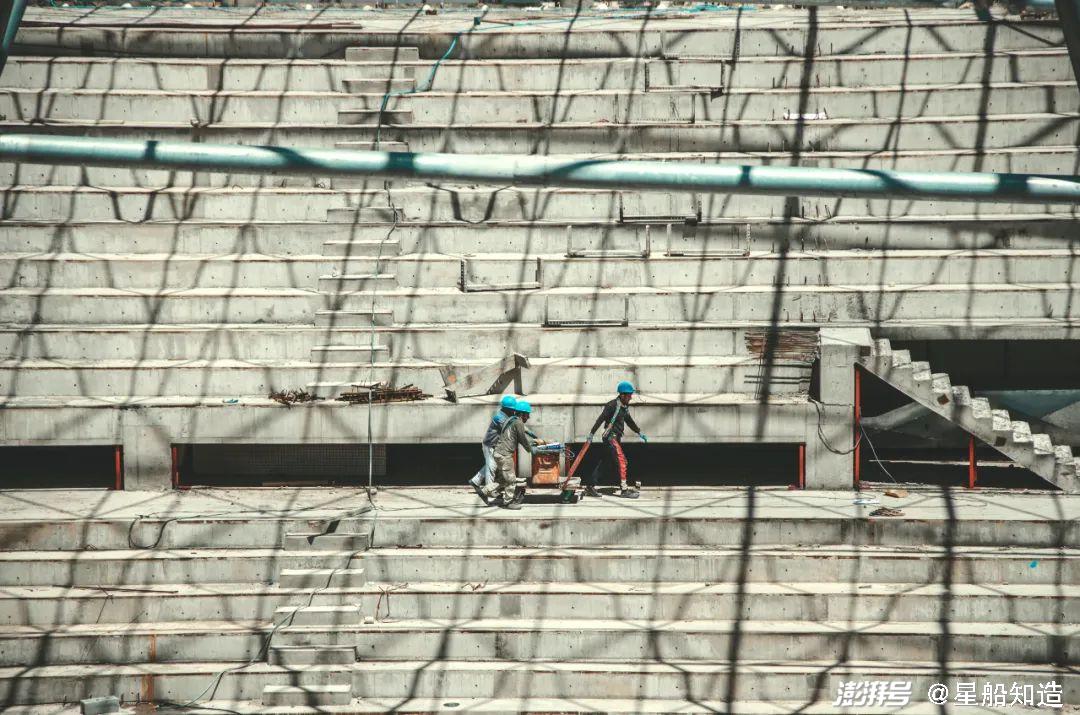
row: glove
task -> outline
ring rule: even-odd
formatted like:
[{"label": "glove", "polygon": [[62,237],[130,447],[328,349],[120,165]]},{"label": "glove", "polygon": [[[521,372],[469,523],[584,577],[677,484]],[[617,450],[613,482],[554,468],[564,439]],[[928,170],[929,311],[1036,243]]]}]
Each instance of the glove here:
[{"label": "glove", "polygon": [[639,433],[639,437],[641,441],[647,443],[648,439],[646,435],[642,433]]}]

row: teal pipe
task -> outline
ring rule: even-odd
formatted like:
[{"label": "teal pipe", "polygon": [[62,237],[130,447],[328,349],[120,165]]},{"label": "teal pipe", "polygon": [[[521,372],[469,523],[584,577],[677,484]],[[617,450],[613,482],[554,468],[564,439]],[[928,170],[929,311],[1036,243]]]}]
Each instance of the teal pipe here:
[{"label": "teal pipe", "polygon": [[22,20],[26,5],[26,0],[7,0],[1,17],[4,27],[4,32],[0,49],[0,73],[1,75],[14,42],[15,37]]},{"label": "teal pipe", "polygon": [[461,182],[731,194],[949,200],[975,200],[993,202],[1080,203],[1080,177],[1050,175],[904,171],[736,165],[721,166],[682,162],[592,159],[571,160],[525,155],[471,155],[306,149],[271,146],[222,145],[184,142],[140,141],[24,134],[0,136],[0,160],[31,163],[152,168],[214,172],[322,176],[345,175]]}]

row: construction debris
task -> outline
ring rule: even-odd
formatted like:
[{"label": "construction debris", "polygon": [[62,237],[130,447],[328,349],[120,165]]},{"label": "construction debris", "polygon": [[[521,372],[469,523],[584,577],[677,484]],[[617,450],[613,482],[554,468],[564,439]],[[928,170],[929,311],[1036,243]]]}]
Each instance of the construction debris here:
[{"label": "construction debris", "polygon": [[904,514],[903,510],[887,507],[881,507],[871,512],[869,516],[890,517],[894,517],[903,516]]},{"label": "construction debris", "polygon": [[417,401],[426,399],[432,396],[424,393],[420,389],[411,384],[399,388],[390,386],[384,382],[367,385],[353,385],[352,390],[344,392],[336,399],[351,404],[378,404],[383,403]]},{"label": "construction debris", "polygon": [[274,401],[284,405],[288,407],[295,403],[299,403],[315,401],[317,398],[304,390],[285,390],[283,391],[271,391],[269,398]]},{"label": "construction debris", "polygon": [[889,489],[884,492],[885,496],[896,498],[903,498],[909,496],[909,491],[902,489]]}]

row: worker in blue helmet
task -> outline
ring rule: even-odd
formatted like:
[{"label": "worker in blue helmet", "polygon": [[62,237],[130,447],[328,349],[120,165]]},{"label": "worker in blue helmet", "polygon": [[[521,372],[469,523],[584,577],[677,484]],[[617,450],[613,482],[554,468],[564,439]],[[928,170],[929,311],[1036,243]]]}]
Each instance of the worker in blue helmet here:
[{"label": "worker in blue helmet", "polygon": [[504,395],[500,401],[500,409],[493,415],[482,440],[482,448],[484,463],[480,470],[468,481],[485,504],[489,503],[489,493],[493,492],[496,486],[495,481],[495,467],[494,448],[502,428],[509,419],[516,416],[517,399],[512,395]]},{"label": "worker in blue helmet", "polygon": [[493,493],[496,505],[509,509],[520,509],[525,497],[525,487],[518,484],[516,465],[514,461],[514,456],[519,445],[533,455],[544,442],[535,437],[525,426],[531,416],[532,408],[528,401],[518,400],[515,410],[515,415],[507,420],[501,428],[494,450],[496,488]]},{"label": "worker in blue helmet", "polygon": [[602,467],[609,475],[618,476],[620,488],[617,495],[627,498],[636,498],[640,495],[637,489],[628,485],[628,464],[621,443],[626,425],[636,433],[644,443],[648,441],[630,414],[630,402],[635,391],[633,385],[627,381],[622,381],[617,386],[617,397],[606,403],[600,415],[590,430],[588,441],[592,442],[598,429],[603,425],[604,429],[601,438],[603,446],[600,457],[591,474],[583,480],[586,496],[602,497],[596,487]]}]

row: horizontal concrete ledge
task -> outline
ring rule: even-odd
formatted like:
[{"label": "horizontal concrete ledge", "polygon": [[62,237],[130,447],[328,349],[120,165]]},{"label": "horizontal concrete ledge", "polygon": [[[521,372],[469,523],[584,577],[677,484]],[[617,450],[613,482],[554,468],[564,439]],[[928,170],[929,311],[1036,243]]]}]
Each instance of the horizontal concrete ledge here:
[{"label": "horizontal concrete ledge", "polygon": [[128,666],[92,665],[50,666],[22,669],[0,669],[0,692],[7,690],[6,703],[48,702],[47,698],[64,695],[63,686],[74,678],[83,686],[80,697],[99,692],[122,695],[127,702],[145,694],[143,683],[152,678],[155,692],[166,692],[181,701],[197,696],[199,680],[229,668],[216,693],[217,697],[254,698],[263,684],[271,686],[297,681],[316,682],[346,681],[369,698],[404,696],[409,680],[414,683],[411,695],[449,698],[461,695],[513,696],[525,682],[532,696],[556,695],[584,697],[604,692],[609,696],[622,693],[661,698],[681,695],[688,689],[697,692],[716,692],[716,678],[737,673],[740,696],[767,701],[800,693],[810,702],[814,697],[811,683],[822,678],[821,691],[831,697],[841,682],[849,680],[899,679],[912,681],[914,692],[924,691],[932,683],[957,679],[1017,682],[1036,685],[1053,680],[1064,687],[1064,700],[1070,702],[1080,683],[1080,677],[1063,668],[1025,664],[951,663],[944,668],[934,663],[877,661],[833,663],[818,661],[795,663],[746,660],[734,666],[724,661],[672,661],[548,663],[524,660],[366,662],[360,665],[278,667],[264,664],[240,665],[235,663],[143,664]]},{"label": "horizontal concrete ledge", "polygon": [[673,582],[647,584],[622,582],[543,583],[379,582],[353,588],[324,589],[317,592],[253,584],[179,584],[147,585],[130,591],[107,588],[7,587],[0,589],[0,625],[19,624],[44,628],[81,623],[92,613],[98,623],[146,623],[168,620],[208,621],[232,613],[269,620],[280,609],[310,602],[314,608],[342,608],[381,619],[386,617],[386,597],[391,598],[393,618],[517,618],[539,612],[546,618],[568,619],[587,617],[589,613],[609,613],[623,619],[743,619],[767,620],[782,612],[792,620],[940,621],[945,613],[949,622],[1074,622],[1080,619],[1080,586],[1045,584],[995,584],[823,583],[709,583]]}]

